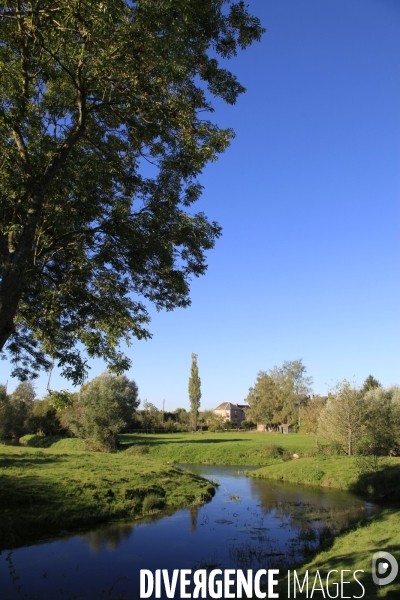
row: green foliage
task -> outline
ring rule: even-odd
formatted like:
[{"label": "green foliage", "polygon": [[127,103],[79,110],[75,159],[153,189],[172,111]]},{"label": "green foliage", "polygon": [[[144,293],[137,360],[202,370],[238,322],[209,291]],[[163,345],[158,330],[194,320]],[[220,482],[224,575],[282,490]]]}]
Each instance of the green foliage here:
[{"label": "green foliage", "polygon": [[325,406],[320,413],[318,429],[318,433],[329,441],[339,442],[350,457],[354,452],[358,443],[364,434],[366,417],[371,407],[365,402],[364,397],[359,390],[351,386],[349,382],[345,380],[342,382],[338,383],[333,394],[330,395]]},{"label": "green foliage", "polygon": [[31,412],[26,422],[26,426],[29,432],[36,434],[41,434],[47,436],[58,436],[63,429],[60,419],[60,416],[50,402],[50,401],[47,397],[43,400],[36,400],[33,404]]},{"label": "green foliage", "polygon": [[76,405],[66,418],[70,429],[76,436],[86,440],[88,445],[91,449],[103,451],[115,451],[117,447],[117,435],[136,410],[139,404],[137,384],[133,381],[129,381],[125,375],[116,376],[108,373],[103,373],[81,388]]},{"label": "green foliage", "polygon": [[267,372],[261,370],[257,376],[256,384],[249,389],[249,393],[245,401],[250,407],[246,414],[248,418],[257,423],[276,425],[280,423],[297,423],[299,412],[298,405],[306,400],[308,394],[311,390],[312,378],[306,375],[306,368],[301,359],[292,361],[285,361],[281,367],[276,366]]},{"label": "green foliage", "polygon": [[218,224],[188,209],[200,196],[202,187],[196,179],[206,165],[227,148],[234,134],[231,129],[220,129],[206,118],[213,110],[211,100],[215,96],[232,105],[244,90],[234,75],[219,64],[260,38],[264,30],[242,2],[227,0],[137,0],[72,1],[46,0],[41,3],[22,3],[10,0],[0,8],[0,131],[2,150],[0,178],[0,350],[7,345],[14,367],[13,375],[23,379],[56,362],[63,375],[79,385],[87,375],[87,363],[80,349],[84,347],[89,358],[102,357],[115,374],[126,370],[131,363],[118,349],[119,340],[148,338],[149,315],[140,297],[162,310],[189,306],[189,280],[206,272],[205,256],[222,232]]},{"label": "green foliage", "polygon": [[58,411],[63,409],[68,408],[73,406],[73,397],[70,392],[65,390],[59,391],[51,391],[49,395],[49,401],[50,405],[54,407]]},{"label": "green foliage", "polygon": [[216,432],[220,432],[224,431],[225,427],[225,422],[224,418],[220,415],[215,414],[213,413],[211,417],[208,420],[208,431],[211,432],[215,433]]},{"label": "green foliage", "polygon": [[322,411],[326,403],[326,399],[318,396],[310,399],[304,403],[304,405],[301,409],[301,430],[306,433],[312,433],[315,437],[317,447],[318,445],[318,431],[319,419]]},{"label": "green foliage", "polygon": [[191,409],[191,424],[192,430],[196,431],[200,404],[201,394],[201,380],[199,376],[197,361],[197,355],[193,353],[191,356],[192,360],[191,369],[188,387],[189,397]]},{"label": "green foliage", "polygon": [[268,444],[270,445],[263,446],[260,450],[260,456],[266,459],[277,459],[288,460],[292,458],[292,454],[286,449],[281,446],[274,444]]},{"label": "green foliage", "polygon": [[376,457],[400,454],[400,388],[396,386],[386,389],[379,386],[371,387],[364,397],[364,401],[368,407],[368,411],[365,416],[365,433],[359,444],[358,452],[363,455],[371,455]]},{"label": "green foliage", "polygon": [[31,381],[25,381],[19,383],[14,391],[11,395],[12,398],[20,402],[23,402],[28,410],[31,409],[36,396],[35,389]]},{"label": "green foliage", "polygon": [[[318,428],[318,433],[333,443],[339,444],[348,455],[355,453],[365,456],[376,457],[372,462],[365,459],[363,465],[371,464],[371,468],[378,471],[378,456],[396,455],[400,453],[400,389],[395,386],[386,390],[379,385],[364,385],[362,391],[353,387],[345,380],[337,385],[335,393],[329,396],[327,403],[320,412]],[[366,393],[363,389],[369,389]]]},{"label": "green foliage", "polygon": [[33,386],[28,383],[21,383],[11,395],[7,394],[5,386],[0,385],[0,438],[20,437],[26,431],[25,427],[25,423],[32,406],[32,394],[34,398]]},{"label": "green foliage", "polygon": [[234,424],[233,421],[229,420],[225,420],[227,421],[224,421],[224,428],[228,430],[234,429],[233,428]]},{"label": "green foliage", "polygon": [[371,390],[375,388],[382,387],[379,381],[370,374],[365,380],[361,391],[365,394],[366,393]]}]

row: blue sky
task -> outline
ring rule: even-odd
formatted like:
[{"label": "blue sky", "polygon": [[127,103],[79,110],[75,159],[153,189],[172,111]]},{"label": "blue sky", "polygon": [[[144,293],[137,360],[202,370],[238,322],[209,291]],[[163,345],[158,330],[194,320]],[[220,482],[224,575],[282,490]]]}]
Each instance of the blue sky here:
[{"label": "blue sky", "polygon": [[[187,387],[192,352],[197,353],[202,387],[202,408],[211,408],[223,401],[242,402],[260,370],[266,370],[287,360],[302,359],[314,381],[314,393],[326,393],[330,385],[346,377],[360,384],[370,372],[385,385],[399,383],[400,282],[400,4],[393,0],[247,0],[251,10],[268,30],[262,40],[228,63],[247,91],[232,108],[217,100],[213,120],[223,127],[233,127],[237,137],[217,163],[208,166],[200,179],[205,192],[195,208],[222,224],[223,235],[208,256],[209,268],[205,276],[192,282],[192,307],[168,313],[151,312],[153,340],[134,342],[127,352],[133,363],[128,375],[139,385],[140,397],[168,410],[189,406]],[[6,362],[0,362],[0,381],[7,381],[10,392],[17,385]],[[71,387],[54,372],[51,383],[53,390]],[[91,378],[105,369],[101,361],[92,361]],[[42,376],[36,383],[39,396],[44,393],[47,380]]]}]

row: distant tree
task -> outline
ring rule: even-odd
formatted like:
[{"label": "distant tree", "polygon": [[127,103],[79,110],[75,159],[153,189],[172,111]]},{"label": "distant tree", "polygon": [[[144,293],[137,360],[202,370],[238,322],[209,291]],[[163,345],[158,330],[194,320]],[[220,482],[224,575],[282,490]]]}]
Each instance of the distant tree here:
[{"label": "distant tree", "polygon": [[11,396],[16,399],[25,404],[29,408],[31,408],[36,396],[34,385],[29,381],[25,381],[19,383],[14,391]]},{"label": "distant tree", "polygon": [[52,406],[48,397],[42,400],[35,400],[32,407],[30,414],[26,421],[26,427],[30,433],[41,434],[48,436],[53,436],[60,435],[61,433],[65,434],[65,429],[64,431],[60,420],[60,416],[54,406]]},{"label": "distant tree", "polygon": [[251,388],[245,401],[250,408],[245,415],[254,422],[276,424],[284,422],[294,422],[298,420],[299,410],[296,406],[305,401],[311,390],[312,378],[306,375],[306,368],[301,359],[292,361],[285,361],[281,367],[276,366],[268,371],[259,371],[255,386]]},{"label": "distant tree", "polygon": [[176,422],[183,427],[189,427],[190,425],[190,413],[184,408],[177,408],[174,412]]},{"label": "distant tree", "polygon": [[269,373],[277,386],[281,409],[280,414],[281,422],[288,423],[293,423],[298,422],[300,413],[300,405],[307,400],[307,396],[311,393],[313,380],[311,376],[306,375],[307,369],[303,364],[301,359],[290,361],[285,361],[281,367],[275,366]]},{"label": "distant tree", "polygon": [[246,419],[241,422],[241,425],[243,429],[250,429],[254,427],[255,425],[256,424],[251,421]]},{"label": "distant tree", "polygon": [[104,372],[83,386],[80,391],[77,406],[75,421],[71,419],[70,426],[74,434],[86,440],[89,447],[95,450],[106,451],[114,451],[117,447],[117,435],[134,413],[139,405],[137,384],[123,375],[117,376]]},{"label": "distant tree", "polygon": [[225,421],[223,417],[221,415],[213,414],[211,418],[209,419],[208,424],[208,429],[210,432],[214,432],[223,431],[225,427]]},{"label": "distant tree", "polygon": [[309,400],[301,410],[301,431],[308,434],[310,433],[314,435],[316,444],[318,447],[318,432],[319,420],[321,412],[325,406],[326,402],[326,398],[322,398],[317,396]]},{"label": "distant tree", "polygon": [[362,452],[366,454],[370,454],[374,456],[387,456],[391,453],[398,454],[400,450],[400,388],[395,386],[385,389],[380,386],[373,386],[365,395],[364,399],[369,408],[367,413],[365,422],[366,426],[362,446]]},{"label": "distant tree", "polygon": [[271,376],[266,372],[260,371],[257,376],[255,386],[249,389],[249,393],[244,402],[250,407],[246,412],[246,418],[257,423],[271,424],[280,422],[280,415],[282,407],[277,384]]},{"label": "distant tree", "polygon": [[152,403],[144,399],[143,405],[143,409],[141,412],[142,428],[147,429],[153,429],[161,427],[162,415],[161,411]]},{"label": "distant tree", "polygon": [[191,426],[194,431],[198,430],[197,429],[197,423],[200,404],[201,394],[201,380],[200,380],[197,362],[197,355],[192,352],[191,359],[192,357],[191,372],[188,387],[190,404],[191,408]]},{"label": "distant tree", "polygon": [[25,422],[32,408],[35,393],[32,384],[25,382],[18,385],[16,389],[12,394],[7,395],[5,386],[0,386],[0,438],[20,437],[26,431],[25,426]]},{"label": "distant tree", "polygon": [[349,456],[353,455],[356,445],[360,440],[365,432],[366,428],[366,418],[371,406],[367,404],[361,391],[351,386],[349,382],[345,380],[337,385],[334,393],[330,395],[326,404],[320,414],[318,429],[318,434],[323,437],[332,442],[338,442]]},{"label": "distant tree", "polygon": [[362,390],[362,393],[366,393],[375,388],[377,388],[382,387],[380,382],[370,374],[366,379],[363,384]]}]

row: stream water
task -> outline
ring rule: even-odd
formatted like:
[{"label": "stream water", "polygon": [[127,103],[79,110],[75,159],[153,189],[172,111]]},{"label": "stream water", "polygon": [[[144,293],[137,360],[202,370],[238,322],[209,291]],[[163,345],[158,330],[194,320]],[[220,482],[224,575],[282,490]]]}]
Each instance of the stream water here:
[{"label": "stream water", "polygon": [[11,553],[4,551],[0,556],[0,599],[5,600],[48,600],[67,599],[84,600],[139,599],[139,569],[169,569],[251,569],[286,568],[302,560],[303,556],[333,532],[337,532],[350,523],[379,510],[377,506],[346,492],[319,489],[247,477],[236,467],[185,465],[191,470],[219,483],[215,497],[206,505],[179,510],[171,514],[139,522],[116,522],[97,527],[89,531],[46,541],[17,549]]}]

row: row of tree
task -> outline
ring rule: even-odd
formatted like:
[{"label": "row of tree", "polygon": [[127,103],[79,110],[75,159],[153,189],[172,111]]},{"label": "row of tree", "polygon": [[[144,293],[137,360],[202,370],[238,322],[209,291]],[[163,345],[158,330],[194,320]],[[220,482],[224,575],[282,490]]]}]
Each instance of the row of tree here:
[{"label": "row of tree", "polygon": [[0,386],[0,438],[19,437],[25,433],[39,433],[47,436],[71,434],[86,440],[90,447],[97,450],[112,450],[116,448],[118,432],[124,427],[134,426],[136,412],[139,405],[138,390],[137,384],[124,375],[116,376],[105,372],[83,386],[79,393],[59,392],[51,392],[42,400],[35,399],[35,390],[30,382],[20,383],[12,394],[8,395],[4,386]]},{"label": "row of tree", "polygon": [[257,423],[262,423],[272,430],[282,423],[292,424],[297,430],[315,435],[317,446],[320,437],[331,442],[349,455],[356,453],[361,454],[384,455],[400,453],[400,388],[395,386],[385,389],[381,385],[372,375],[368,376],[362,387],[358,387],[345,380],[341,382],[325,397],[311,395],[312,378],[307,375],[307,371],[301,360],[285,361],[282,366],[259,372],[254,386],[250,388],[246,401],[249,407],[246,413],[247,418]]},{"label": "row of tree", "polygon": [[377,456],[396,455],[400,453],[400,387],[394,386],[385,389],[370,375],[360,389],[346,381],[339,383],[334,391],[326,398],[314,398],[308,402],[302,411],[302,430],[315,435],[317,445],[320,436],[336,445],[349,455],[358,454]]},{"label": "row of tree", "polygon": [[161,411],[153,404],[145,400],[141,411],[137,411],[140,401],[138,397],[138,388],[135,382],[123,375],[117,376],[105,372],[81,387],[80,393],[58,392],[52,391],[42,400],[35,399],[35,391],[31,382],[20,383],[11,395],[7,394],[5,386],[0,386],[0,438],[20,437],[26,433],[49,435],[72,435],[86,440],[92,449],[112,451],[117,447],[117,434],[124,429],[133,429],[148,430],[163,429],[167,431],[176,431],[178,427],[185,430],[196,430],[198,425],[203,426],[208,415],[199,415],[201,392],[197,361],[197,355],[192,354],[192,362],[188,388],[191,410],[187,411],[183,408],[179,408],[172,412]]}]

